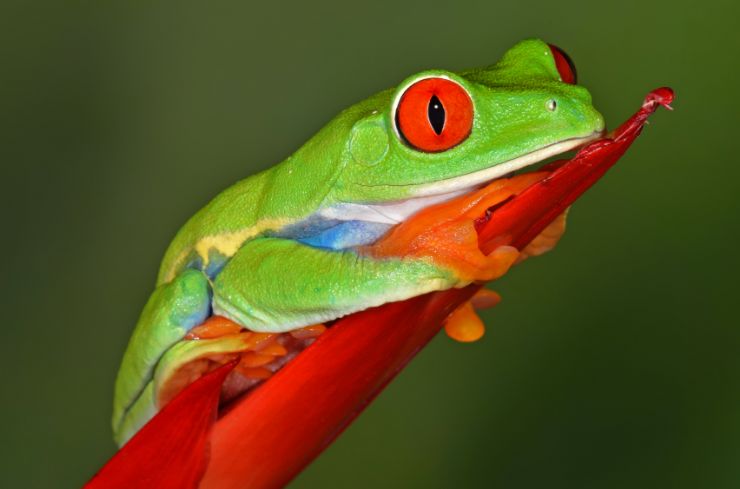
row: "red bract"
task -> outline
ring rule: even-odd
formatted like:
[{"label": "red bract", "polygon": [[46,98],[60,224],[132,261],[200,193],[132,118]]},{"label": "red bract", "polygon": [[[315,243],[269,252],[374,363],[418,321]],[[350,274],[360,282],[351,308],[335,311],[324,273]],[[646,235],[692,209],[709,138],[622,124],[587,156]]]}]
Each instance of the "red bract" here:
[{"label": "red bract", "polygon": [[219,396],[222,383],[236,363],[231,362],[205,375],[185,389],[169,403],[153,418],[85,485],[86,489],[133,488],[179,489],[197,487],[206,467],[208,438],[212,426],[217,417]]},{"label": "red bract", "polygon": [[[190,385],[147,424],[93,479],[87,487],[169,487],[210,489],[282,487],[319,455],[406,364],[439,330],[448,314],[471,297],[480,286],[472,285],[466,288],[434,293],[360,312],[339,321],[270,379],[231,406],[213,423],[220,384],[230,367],[225,366]],[[549,165],[551,173],[510,200],[489,211],[477,224],[481,248],[487,252],[505,244],[523,248],[611,167],[639,134],[649,115],[661,105],[668,107],[674,95],[669,88],[660,88],[648,94],[641,109],[610,136],[584,147],[572,160]],[[207,466],[199,485],[197,481],[206,462]]]}]

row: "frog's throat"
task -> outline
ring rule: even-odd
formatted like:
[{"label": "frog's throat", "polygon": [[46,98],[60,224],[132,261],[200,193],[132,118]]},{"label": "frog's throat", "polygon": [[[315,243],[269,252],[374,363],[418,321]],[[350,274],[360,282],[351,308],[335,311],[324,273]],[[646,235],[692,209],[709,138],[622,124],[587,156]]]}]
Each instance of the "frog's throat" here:
[{"label": "frog's throat", "polygon": [[481,170],[445,180],[436,181],[414,187],[411,194],[414,198],[443,194],[454,193],[473,188],[481,184],[486,183],[510,173],[542,161],[553,156],[569,151],[602,137],[604,131],[595,131],[587,136],[573,138],[555,143],[513,159]]}]

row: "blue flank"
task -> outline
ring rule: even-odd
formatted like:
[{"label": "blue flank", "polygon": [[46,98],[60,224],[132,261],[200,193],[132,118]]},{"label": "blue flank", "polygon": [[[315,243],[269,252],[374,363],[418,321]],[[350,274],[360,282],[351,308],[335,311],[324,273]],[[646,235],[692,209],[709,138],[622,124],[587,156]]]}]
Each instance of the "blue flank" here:
[{"label": "blue flank", "polygon": [[373,243],[387,232],[392,226],[388,224],[362,221],[341,221],[333,226],[323,230],[314,235],[298,238],[297,241],[314,247],[335,250],[340,250]]}]

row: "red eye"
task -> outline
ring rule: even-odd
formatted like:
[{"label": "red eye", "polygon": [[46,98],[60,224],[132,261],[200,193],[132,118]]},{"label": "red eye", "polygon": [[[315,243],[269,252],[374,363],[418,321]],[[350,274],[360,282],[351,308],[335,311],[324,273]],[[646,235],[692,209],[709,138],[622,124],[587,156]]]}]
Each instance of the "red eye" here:
[{"label": "red eye", "polygon": [[439,152],[452,148],[465,140],[471,131],[473,120],[473,104],[468,94],[459,84],[444,78],[428,78],[419,81],[407,88],[400,99],[396,112],[396,124],[399,132],[410,145],[422,151],[431,152]]},{"label": "red eye", "polygon": [[548,44],[553,55],[557,69],[564,83],[573,84],[577,84],[577,72],[574,64],[570,57],[562,50],[553,44]]}]

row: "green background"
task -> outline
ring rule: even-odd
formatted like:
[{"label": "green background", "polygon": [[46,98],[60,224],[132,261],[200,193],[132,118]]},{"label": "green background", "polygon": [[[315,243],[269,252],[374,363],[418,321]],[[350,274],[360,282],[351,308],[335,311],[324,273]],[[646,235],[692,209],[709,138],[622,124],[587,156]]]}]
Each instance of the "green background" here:
[{"label": "green background", "polygon": [[458,69],[494,62],[514,41],[537,36],[562,46],[575,59],[581,79],[612,126],[634,112],[647,90],[666,84],[676,89],[675,113],[659,112],[622,162],[572,209],[569,231],[555,252],[520,266],[494,286],[506,300],[487,316],[488,334],[481,343],[461,346],[439,336],[331,448],[297,479],[292,487],[727,488],[740,487],[740,333],[737,320],[739,203],[737,137],[740,38],[734,2],[467,2],[345,2],[261,3],[183,2],[142,6],[104,6],[94,2],[4,2],[0,14],[0,129],[2,177],[2,395],[0,405],[0,487],[78,487],[114,452],[109,425],[113,379],[128,335],[153,284],[159,258],[179,225],[218,191],[238,179],[282,160],[342,108],[427,67]]}]

